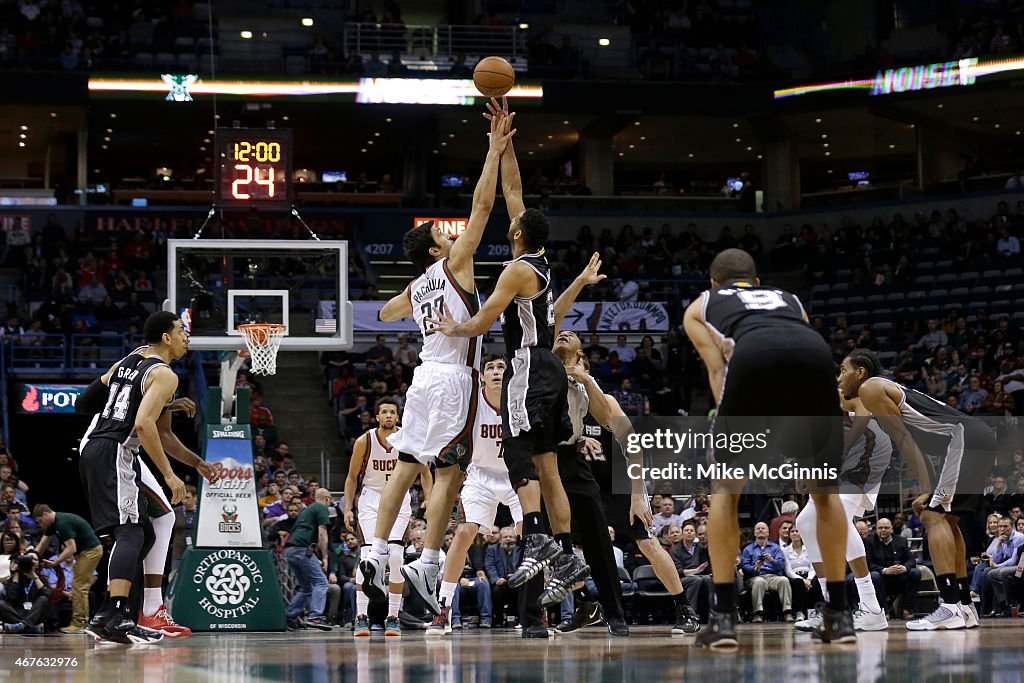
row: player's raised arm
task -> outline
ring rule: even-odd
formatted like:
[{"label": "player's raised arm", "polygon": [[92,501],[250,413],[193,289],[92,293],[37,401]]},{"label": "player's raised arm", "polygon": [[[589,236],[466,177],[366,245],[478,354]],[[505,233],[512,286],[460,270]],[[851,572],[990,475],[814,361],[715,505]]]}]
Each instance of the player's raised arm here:
[{"label": "player's raised arm", "polygon": [[573,304],[585,286],[596,284],[608,276],[599,273],[602,263],[599,253],[595,252],[587,265],[577,278],[566,288],[555,302],[555,321],[554,336],[557,337],[560,331],[561,322],[571,309]]},{"label": "player's raised arm", "polygon": [[515,114],[507,116],[493,117],[490,123],[489,146],[482,171],[474,192],[471,215],[465,230],[454,243],[449,253],[449,264],[461,285],[468,290],[473,283],[472,260],[480,242],[494,205],[500,158],[509,141],[516,131],[510,128]]},{"label": "player's raised arm", "polygon": [[395,322],[404,318],[413,317],[413,311],[411,302],[409,285],[401,293],[393,297],[382,307],[378,313],[378,319],[383,322]]},{"label": "player's raised arm", "polygon": [[178,378],[168,366],[155,368],[147,381],[143,398],[137,413],[134,429],[142,445],[163,477],[172,493],[171,504],[176,506],[184,497],[184,484],[174,473],[168,460],[161,442],[157,421],[164,407],[173,397],[178,385]]},{"label": "player's raised arm", "polygon": [[522,262],[515,262],[505,268],[500,275],[493,292],[476,314],[464,323],[457,323],[446,311],[439,313],[436,318],[424,318],[429,322],[435,326],[427,331],[428,335],[440,332],[450,337],[475,337],[486,333],[517,294],[536,281],[537,276],[534,270]]},{"label": "player's raised arm", "polygon": [[684,330],[706,365],[709,377],[709,382],[716,404],[720,403],[724,387],[725,367],[725,359],[721,349],[716,343],[703,318],[702,307],[702,298],[699,298],[689,305],[684,315]]},{"label": "player's raised arm", "polygon": [[[521,176],[512,140],[510,140],[501,158],[500,169],[502,190],[510,220],[520,215],[525,209]],[[487,105],[488,112],[483,115],[491,121],[495,116],[509,116],[507,97],[502,97],[502,103],[500,109],[497,102],[493,97]]]}]

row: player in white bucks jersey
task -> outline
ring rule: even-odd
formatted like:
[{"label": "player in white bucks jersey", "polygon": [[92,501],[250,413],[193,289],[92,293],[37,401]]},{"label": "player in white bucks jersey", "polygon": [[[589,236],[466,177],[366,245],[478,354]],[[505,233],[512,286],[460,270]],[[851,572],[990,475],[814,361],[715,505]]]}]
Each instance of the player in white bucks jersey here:
[{"label": "player in white bucks jersey", "polygon": [[[838,383],[843,396],[849,399],[858,398],[891,438],[894,445],[912,468],[924,491],[913,503],[914,512],[919,515],[928,535],[930,552],[942,601],[934,612],[924,618],[906,622],[909,630],[951,630],[976,627],[979,619],[971,598],[967,567],[968,545],[960,529],[960,518],[964,515],[969,521],[984,508],[983,486],[995,462],[997,443],[994,433],[986,424],[915,390],[906,388],[880,376],[881,366],[877,356],[866,350],[859,349],[850,353],[841,363]],[[910,430],[919,438],[948,438],[939,475],[934,473],[930,459],[925,457]]]},{"label": "player in white bucks jersey", "polygon": [[100,378],[99,382],[109,388],[109,397],[98,417],[92,424],[80,448],[80,470],[89,501],[93,525],[99,536],[112,535],[115,540],[109,559],[107,599],[85,629],[89,634],[101,640],[124,643],[149,642],[160,637],[158,633],[140,630],[135,623],[135,608],[129,597],[151,529],[147,531],[139,465],[135,450],[139,444],[144,447],[171,490],[171,504],[178,504],[185,495],[184,484],[173,472],[161,441],[157,422],[165,405],[171,401],[177,388],[177,377],[168,364],[184,356],[188,347],[188,337],[177,315],[163,311],[151,314],[144,324],[144,335],[149,347],[145,354],[132,354],[118,363]]},{"label": "player in white bucks jersey", "polygon": [[431,318],[445,312],[459,320],[469,320],[480,307],[474,279],[473,259],[493,207],[500,159],[514,132],[511,115],[491,119],[487,157],[474,193],[470,218],[463,234],[454,240],[430,221],[406,233],[402,244],[408,258],[423,273],[404,292],[385,303],[379,314],[384,322],[414,317],[424,337],[420,360],[407,394],[401,431],[389,437],[389,444],[399,452],[399,461],[382,494],[370,551],[359,564],[364,577],[363,590],[372,601],[383,602],[386,598],[383,576],[384,562],[388,559],[387,541],[401,505],[401,501],[424,464],[435,463],[435,482],[428,502],[424,549],[419,559],[402,567],[402,574],[432,612],[439,613],[435,592],[441,548],[450,512],[472,454],[472,430],[478,405],[479,335],[457,340],[431,334]]},{"label": "player in white bucks jersey", "polygon": [[[371,429],[356,439],[344,487],[343,520],[347,529],[357,533],[361,543],[360,554],[364,558],[369,551],[365,535],[375,533],[380,496],[398,463],[398,451],[388,444],[388,438],[398,431],[399,410],[397,401],[388,397],[376,401],[374,409],[378,427]],[[395,522],[389,534],[388,542],[390,578],[388,596],[388,614],[385,625],[385,636],[401,636],[401,627],[398,615],[401,608],[404,583],[400,569],[404,560],[404,537],[411,518],[411,500],[407,489]],[[358,568],[356,574],[356,614],[353,637],[369,637],[370,625],[367,617],[369,600],[363,590],[363,578]],[[431,472],[425,464],[420,471],[425,495],[429,497],[431,485]],[[358,520],[354,519],[353,504],[358,509]]]},{"label": "player in white bucks jersey", "polygon": [[[469,467],[461,494],[461,508],[463,520],[459,525],[446,555],[445,569],[439,591],[439,603],[441,610],[427,629],[427,636],[439,636],[451,633],[452,618],[457,611],[459,584],[468,551],[478,533],[489,533],[494,523],[499,503],[510,508],[517,531],[521,530],[522,510],[518,499],[510,484],[502,450],[500,400],[502,381],[506,368],[505,356],[493,355],[484,359],[480,391],[480,404],[473,434],[473,461]],[[490,585],[484,577],[479,585],[478,599],[481,613],[481,625],[490,626]]]},{"label": "player in white bucks jersey", "polygon": [[[513,147],[509,145],[501,158],[503,193],[511,220],[507,235],[514,259],[506,263],[492,293],[476,315],[464,322],[442,312],[428,321],[437,326],[430,332],[440,332],[449,337],[475,337],[485,333],[500,316],[510,365],[503,382],[502,405],[504,454],[511,482],[518,495],[524,512],[522,561],[508,582],[515,588],[540,575],[544,568],[562,554],[570,559],[562,566],[572,575],[582,575],[587,566],[573,554],[570,530],[570,512],[568,499],[558,474],[556,447],[572,433],[565,407],[568,385],[563,366],[550,350],[555,336],[555,315],[550,273],[544,249],[551,228],[546,215],[535,209],[524,209],[521,178]],[[523,637],[548,638],[548,632],[538,623],[524,624]],[[544,532],[540,509],[542,492],[554,540]],[[508,114],[491,103],[492,121]]]},{"label": "player in white bucks jersey", "polygon": [[[711,392],[718,407],[713,428],[718,433],[743,432],[802,435],[780,445],[773,436],[771,453],[795,454],[797,460],[808,458],[821,468],[840,461],[842,448],[841,411],[835,388],[835,371],[830,348],[808,323],[806,313],[795,295],[780,289],[761,285],[752,256],[740,249],[725,249],[714,257],[710,269],[710,288],[688,306],[684,314],[684,330],[706,366]],[[732,648],[738,645],[735,627],[735,556],[739,545],[738,502],[747,480],[715,480],[712,484],[711,509],[707,528],[715,594],[708,628],[698,634],[697,644],[713,648]],[[824,642],[856,642],[851,613],[847,608],[845,588],[845,562],[846,528],[845,513],[837,496],[831,495],[827,486],[817,485],[810,491],[816,502],[824,570],[831,588],[822,623],[812,634]],[[716,462],[749,464],[766,453],[748,449],[736,455],[721,447],[714,452]],[[765,404],[764,394],[771,391],[772,402]]]},{"label": "player in white bucks jersey", "polygon": [[[840,470],[840,497],[847,519],[846,561],[850,567],[859,596],[859,604],[853,615],[854,629],[860,631],[879,631],[887,629],[888,623],[877,596],[876,588],[869,570],[864,542],[854,524],[855,519],[874,509],[882,479],[891,459],[893,451],[891,440],[871,417],[859,399],[841,399],[842,409],[847,412],[844,421],[844,454]],[[820,547],[817,538],[817,513],[815,503],[812,498],[797,517],[796,524],[818,576],[823,596],[827,594],[827,586],[820,574],[822,570]],[[795,622],[796,630],[812,631],[817,627],[820,617],[815,617]]]}]

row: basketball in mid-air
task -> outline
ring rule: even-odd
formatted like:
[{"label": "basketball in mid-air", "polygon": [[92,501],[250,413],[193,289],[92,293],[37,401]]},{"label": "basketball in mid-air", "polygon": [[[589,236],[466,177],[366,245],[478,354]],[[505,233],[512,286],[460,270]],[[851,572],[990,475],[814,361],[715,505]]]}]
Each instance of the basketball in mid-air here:
[{"label": "basketball in mid-air", "polygon": [[474,83],[479,92],[486,97],[499,98],[506,94],[512,87],[515,81],[515,71],[509,62],[503,58],[495,56],[489,56],[481,60],[475,67],[473,77]]}]

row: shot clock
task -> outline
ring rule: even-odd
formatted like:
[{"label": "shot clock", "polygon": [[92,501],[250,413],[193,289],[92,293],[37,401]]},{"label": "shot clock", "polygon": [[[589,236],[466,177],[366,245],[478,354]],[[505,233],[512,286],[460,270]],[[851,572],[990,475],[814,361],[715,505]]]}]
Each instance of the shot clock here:
[{"label": "shot clock", "polygon": [[261,129],[223,128],[216,131],[216,203],[222,207],[287,209],[291,204],[292,144],[292,131],[285,129]]}]

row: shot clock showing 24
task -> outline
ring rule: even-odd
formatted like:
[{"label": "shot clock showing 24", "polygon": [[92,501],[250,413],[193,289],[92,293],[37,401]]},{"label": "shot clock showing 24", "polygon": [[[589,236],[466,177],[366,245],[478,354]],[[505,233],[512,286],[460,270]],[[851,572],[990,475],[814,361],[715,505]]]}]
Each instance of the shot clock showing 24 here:
[{"label": "shot clock showing 24", "polygon": [[267,129],[221,128],[216,131],[216,144],[217,154],[216,203],[222,207],[287,209],[291,203],[292,143],[292,131],[285,129]]}]

